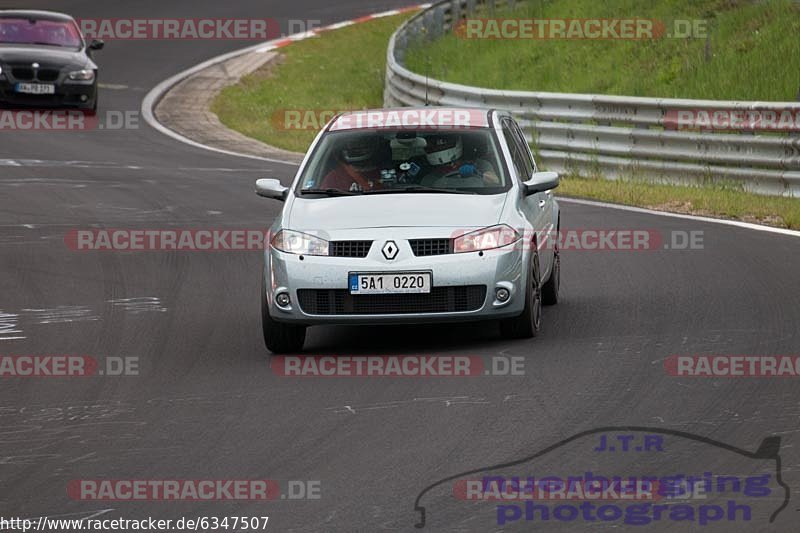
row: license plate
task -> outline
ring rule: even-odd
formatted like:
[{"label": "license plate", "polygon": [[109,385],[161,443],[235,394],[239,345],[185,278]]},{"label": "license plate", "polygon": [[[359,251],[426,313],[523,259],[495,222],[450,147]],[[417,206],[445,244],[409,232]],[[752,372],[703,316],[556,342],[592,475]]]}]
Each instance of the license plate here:
[{"label": "license plate", "polygon": [[430,293],[432,284],[432,274],[428,272],[399,272],[397,273],[381,273],[369,274],[353,273],[349,274],[349,288],[351,294],[396,294],[419,293]]},{"label": "license plate", "polygon": [[51,84],[22,83],[21,83],[16,84],[16,92],[20,93],[31,94],[55,94],[55,85]]}]

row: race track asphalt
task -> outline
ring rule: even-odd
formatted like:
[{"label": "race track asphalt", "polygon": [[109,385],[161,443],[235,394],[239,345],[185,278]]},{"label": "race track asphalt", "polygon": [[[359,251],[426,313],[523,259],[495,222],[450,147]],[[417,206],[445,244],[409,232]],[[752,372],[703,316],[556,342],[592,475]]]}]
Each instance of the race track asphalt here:
[{"label": "race track asphalt", "polygon": [[[281,206],[252,193],[257,176],[291,180],[295,167],[217,154],[181,144],[141,123],[137,129],[83,132],[0,132],[0,355],[61,354],[140,358],[139,376],[42,379],[0,378],[0,516],[148,517],[269,516],[273,531],[411,531],[419,518],[413,506],[420,490],[448,476],[524,457],[579,432],[606,426],[642,426],[684,431],[753,452],[767,436],[781,436],[782,475],[792,494],[800,492],[799,403],[798,378],[720,379],[669,377],[663,360],[676,354],[800,355],[800,238],[735,227],[563,202],[562,229],[639,229],[663,235],[703,232],[703,248],[691,250],[606,251],[564,250],[561,304],[545,309],[542,336],[530,341],[501,340],[495,325],[312,328],[304,353],[319,355],[451,355],[524,357],[524,375],[459,378],[286,378],[274,374],[261,338],[259,296],[261,258],[259,252],[75,252],[63,243],[68,230],[91,228],[266,228]],[[159,1],[30,0],[25,7],[62,10],[86,18],[156,17],[317,19],[330,23],[404,5],[403,1],[297,0],[292,2],[181,0]],[[75,501],[66,494],[69,481],[80,479],[260,479],[320,481],[319,500],[249,502]],[[162,80],[201,61],[248,44],[234,41],[111,41],[97,57],[102,69],[102,109],[137,111],[146,92]],[[752,458],[727,457],[715,446],[680,443],[655,458],[620,453],[603,463],[584,449],[535,469],[564,476],[602,465],[608,471],[679,464],[683,470],[748,475]],[[428,504],[429,530],[486,531],[494,517],[492,504],[458,505],[443,495]],[[799,506],[794,496],[768,530],[796,532]],[[763,512],[751,522],[719,522],[706,530],[765,530]],[[603,529],[599,521],[539,524],[547,529]],[[692,526],[664,520],[638,530],[689,530]],[[777,490],[757,503],[774,511],[785,497]],[[530,522],[505,527],[528,531]]]}]

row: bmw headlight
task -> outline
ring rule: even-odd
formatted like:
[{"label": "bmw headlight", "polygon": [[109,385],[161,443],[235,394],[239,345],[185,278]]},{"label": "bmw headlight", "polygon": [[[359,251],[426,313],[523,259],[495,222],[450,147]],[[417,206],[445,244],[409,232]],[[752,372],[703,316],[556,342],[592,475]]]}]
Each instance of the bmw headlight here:
[{"label": "bmw headlight", "polygon": [[329,255],[329,244],[326,240],[307,234],[290,230],[281,230],[271,239],[271,245],[276,249],[283,252],[301,255],[324,256]]},{"label": "bmw headlight", "polygon": [[70,80],[75,81],[93,81],[95,77],[94,70],[86,69],[70,72],[68,76]]},{"label": "bmw headlight", "polygon": [[515,242],[520,238],[520,234],[508,225],[503,224],[483,229],[460,236],[454,240],[454,253],[463,253],[494,249],[509,245]]}]

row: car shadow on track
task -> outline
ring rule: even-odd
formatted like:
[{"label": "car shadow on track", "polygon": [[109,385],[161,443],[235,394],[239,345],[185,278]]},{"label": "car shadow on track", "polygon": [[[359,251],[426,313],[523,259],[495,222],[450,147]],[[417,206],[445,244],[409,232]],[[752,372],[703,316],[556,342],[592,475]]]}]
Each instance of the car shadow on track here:
[{"label": "car shadow on track", "polygon": [[497,322],[486,321],[470,323],[409,325],[330,326],[310,327],[304,354],[334,355],[338,354],[359,355],[399,355],[426,352],[463,352],[496,351],[501,339]]}]

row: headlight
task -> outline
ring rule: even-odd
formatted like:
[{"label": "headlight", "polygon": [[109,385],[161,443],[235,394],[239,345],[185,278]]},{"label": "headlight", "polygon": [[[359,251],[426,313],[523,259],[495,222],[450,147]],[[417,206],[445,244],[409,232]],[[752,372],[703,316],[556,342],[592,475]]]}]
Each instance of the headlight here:
[{"label": "headlight", "polygon": [[328,256],[329,245],[328,241],[313,236],[308,234],[290,230],[281,230],[271,239],[271,245],[278,250],[288,253],[297,254],[321,256]]},{"label": "headlight", "polygon": [[509,245],[517,241],[520,237],[519,233],[508,225],[497,225],[460,236],[454,240],[454,253],[462,253],[493,249]]},{"label": "headlight", "polygon": [[69,79],[75,81],[93,81],[95,77],[95,74],[93,70],[85,69],[84,70],[74,71],[69,73]]}]

